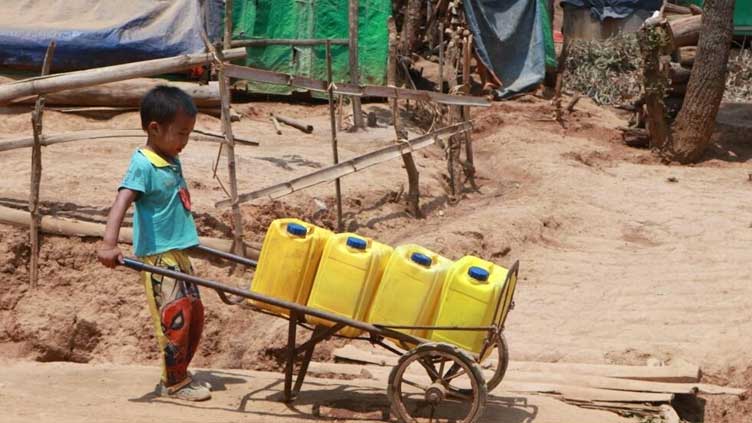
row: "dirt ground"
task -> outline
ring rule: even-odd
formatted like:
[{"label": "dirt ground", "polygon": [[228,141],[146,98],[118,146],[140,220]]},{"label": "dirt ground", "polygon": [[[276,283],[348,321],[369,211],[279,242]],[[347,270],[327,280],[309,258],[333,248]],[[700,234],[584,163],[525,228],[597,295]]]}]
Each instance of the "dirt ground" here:
[{"label": "dirt ground", "polygon": [[[471,253],[507,266],[520,259],[521,278],[506,330],[513,360],[643,364],[650,358],[665,362],[688,361],[701,366],[708,381],[752,389],[752,295],[749,251],[752,246],[752,206],[745,200],[752,187],[748,162],[752,152],[748,132],[723,132],[703,162],[690,168],[661,164],[645,151],[622,146],[617,129],[627,118],[582,99],[563,127],[551,120],[550,102],[532,95],[475,112],[474,144],[479,190],[468,190],[457,205],[449,205],[442,178],[446,172],[442,149],[436,146],[416,152],[425,220],[415,220],[406,213],[402,191],[408,182],[399,161],[381,164],[343,179],[345,228],[393,245],[414,241],[453,259]],[[5,360],[0,378],[0,405],[22,421],[30,405],[17,399],[36,390],[4,392],[28,375],[31,380],[68,369],[62,365],[39,365],[32,362],[71,361],[90,365],[71,368],[85,371],[111,365],[124,380],[140,375],[128,384],[128,398],[139,397],[150,388],[144,365],[156,365],[157,353],[138,276],[128,269],[107,270],[96,263],[97,240],[46,236],[41,251],[40,288],[28,290],[28,230],[0,224],[0,356]],[[252,191],[311,171],[331,162],[327,107],[322,105],[295,105],[269,102],[238,105],[244,117],[235,127],[238,135],[260,141],[261,147],[237,146],[240,192]],[[113,139],[46,146],[41,195],[47,212],[102,223],[132,153],[143,139]],[[285,321],[226,306],[207,290],[207,327],[195,366],[213,369],[280,370]],[[192,141],[182,155],[201,235],[229,238],[229,212],[212,206],[226,196],[211,174],[218,144]],[[262,200],[243,205],[244,233],[248,240],[260,242],[271,219],[292,215],[332,228],[335,223],[332,185],[325,184],[274,201]],[[24,149],[1,153],[0,206],[23,208],[29,192],[30,152]],[[382,117],[381,126],[364,132],[338,134],[342,160],[389,144],[393,136],[387,105],[376,103],[365,106]],[[752,420],[752,399],[709,398],[684,417],[694,421],[733,423]],[[138,114],[128,113],[104,120],[47,112],[44,129],[50,133],[81,129],[138,128]],[[225,262],[194,261],[199,275],[239,285],[247,284],[251,273],[232,272]],[[309,136],[286,127],[282,136],[276,135],[265,117],[272,111],[307,120],[316,127]],[[129,406],[105,396],[95,410],[114,413],[113,420],[128,420],[158,409],[167,417],[171,409],[153,405],[118,417]],[[0,136],[31,135],[29,114],[5,113],[0,120]],[[61,405],[81,389],[69,378],[54,390]],[[196,127],[219,131],[220,120],[201,114]],[[201,407],[192,419],[233,417]],[[332,348],[344,341],[332,341],[316,352],[319,360],[328,359]],[[218,174],[226,182],[224,160]]]}]

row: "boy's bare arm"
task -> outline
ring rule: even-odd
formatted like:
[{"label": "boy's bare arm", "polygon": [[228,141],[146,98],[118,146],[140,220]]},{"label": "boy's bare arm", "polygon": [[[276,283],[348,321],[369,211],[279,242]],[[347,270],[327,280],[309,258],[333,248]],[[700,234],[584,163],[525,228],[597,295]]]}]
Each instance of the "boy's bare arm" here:
[{"label": "boy's bare arm", "polygon": [[102,244],[98,252],[98,258],[101,263],[106,266],[112,268],[118,265],[122,259],[123,255],[117,244],[120,228],[125,215],[130,206],[137,198],[138,192],[128,189],[120,189],[109,213]]}]

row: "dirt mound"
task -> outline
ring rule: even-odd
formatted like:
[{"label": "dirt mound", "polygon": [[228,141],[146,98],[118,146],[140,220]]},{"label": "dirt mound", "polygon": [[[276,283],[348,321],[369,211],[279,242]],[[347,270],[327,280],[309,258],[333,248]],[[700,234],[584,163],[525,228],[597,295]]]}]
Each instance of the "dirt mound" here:
[{"label": "dirt mound", "polygon": [[748,422],[752,416],[752,365],[744,369],[740,369],[730,368],[724,373],[703,376],[703,382],[725,385],[730,385],[742,388],[747,390],[741,397],[718,397],[706,396],[704,423],[733,423]]}]

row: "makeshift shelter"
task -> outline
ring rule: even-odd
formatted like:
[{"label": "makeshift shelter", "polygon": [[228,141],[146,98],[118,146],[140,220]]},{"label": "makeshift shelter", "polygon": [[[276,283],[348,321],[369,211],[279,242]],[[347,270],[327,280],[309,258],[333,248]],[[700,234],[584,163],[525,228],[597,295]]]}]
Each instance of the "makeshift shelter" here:
[{"label": "makeshift shelter", "polygon": [[[233,39],[349,39],[348,0],[334,0],[323,2],[292,0],[235,0],[233,4]],[[388,48],[387,20],[391,15],[392,6],[391,1],[379,0],[359,0],[358,53],[359,83],[364,84],[381,85],[385,83]],[[316,46],[302,46],[274,45],[249,47],[245,65],[252,67],[327,80],[325,48],[323,44]],[[334,45],[332,51],[333,80],[338,81],[349,81],[349,50],[347,45]],[[250,91],[278,94],[290,94],[292,87],[248,82],[247,87]]]},{"label": "makeshift shelter", "polygon": [[222,28],[221,18],[223,5],[222,0],[205,0],[205,14],[198,0],[174,0],[169,2],[154,0],[135,0],[115,2],[105,2],[94,0],[28,0],[3,2],[4,9],[0,17],[0,67],[18,69],[39,70],[49,42],[54,39],[57,43],[52,69],[56,72],[91,68],[200,52],[205,50],[200,34],[202,27],[206,28],[211,39],[220,39]]},{"label": "makeshift shelter", "polygon": [[475,40],[475,46],[478,57],[488,69],[492,71],[502,83],[502,88],[495,93],[498,98],[506,98],[533,88],[544,80],[546,67],[552,68],[556,67],[556,62],[550,17],[544,0],[517,0],[505,2],[494,2],[479,0],[464,0],[464,6],[468,24]]}]

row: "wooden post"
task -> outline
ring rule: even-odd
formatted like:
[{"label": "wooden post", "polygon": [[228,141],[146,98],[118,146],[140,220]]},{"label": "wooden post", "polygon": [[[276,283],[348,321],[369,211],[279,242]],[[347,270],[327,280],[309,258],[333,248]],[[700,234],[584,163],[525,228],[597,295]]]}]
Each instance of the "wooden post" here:
[{"label": "wooden post", "polygon": [[659,23],[645,26],[638,32],[638,42],[643,57],[643,88],[647,113],[647,128],[650,134],[650,146],[654,151],[662,152],[670,141],[671,129],[665,117],[665,109],[664,100],[669,84],[669,62],[664,55],[670,52],[671,48],[670,30],[665,20]]},{"label": "wooden post", "polygon": [[439,61],[438,65],[439,81],[439,87],[438,91],[443,93],[444,71],[444,28],[443,23],[439,23]]},{"label": "wooden post", "polygon": [[[473,189],[478,189],[474,179],[475,173],[473,150],[471,135],[471,131],[464,132],[465,140],[465,162],[463,163],[464,173]],[[470,66],[471,64],[473,36],[471,35],[465,39],[463,54],[463,94],[469,95],[471,87],[471,83]],[[462,118],[465,122],[470,120],[470,106],[462,106]]]},{"label": "wooden post", "polygon": [[[412,154],[409,152],[402,155],[403,161],[408,177],[408,210],[414,217],[419,218],[423,217],[420,209],[419,200],[419,173],[415,164]],[[398,44],[396,27],[393,18],[389,18],[388,23],[389,45],[387,83],[388,86],[392,87],[396,85],[397,65],[397,60],[398,56],[397,49]],[[389,100],[392,110],[394,125],[398,144],[407,142],[408,136],[407,130],[403,126],[400,119],[398,98],[391,98]]]},{"label": "wooden post", "polygon": [[[331,44],[328,39],[325,44],[326,50],[327,74],[328,88],[327,86],[328,96],[330,117],[332,150],[333,154],[333,161],[336,166],[339,162],[337,143],[337,132],[335,116],[335,106],[333,80],[331,49]],[[342,217],[342,204],[340,178],[335,179],[335,190],[337,210],[337,228],[338,232],[342,232],[344,228]]]},{"label": "wooden post", "polygon": [[[245,246],[243,242],[243,222],[238,197],[237,176],[236,169],[235,152],[234,148],[235,144],[231,123],[230,105],[231,101],[230,82],[224,71],[224,67],[220,64],[218,74],[220,86],[222,126],[226,141],[226,153],[228,170],[228,174],[230,182],[230,198],[232,202],[233,238],[233,251],[238,255],[245,255]],[[232,28],[232,0],[226,0],[225,5],[225,24],[224,45],[225,49],[231,44]]]},{"label": "wooden post", "polygon": [[[30,224],[31,257],[30,262],[30,287],[33,289],[37,288],[39,272],[39,231],[41,223],[41,216],[39,212],[39,199],[42,170],[41,147],[43,134],[42,120],[45,97],[40,94],[37,98],[31,120],[33,129],[34,143],[32,148],[31,165],[32,169],[31,176],[31,186],[29,210],[31,215]],[[42,76],[49,74],[53,55],[55,50],[56,44],[53,39],[49,45],[43,61],[41,73]]]},{"label": "wooden post", "polygon": [[[358,15],[359,5],[359,0],[349,0],[349,61],[351,82],[356,85],[359,84],[358,45],[359,21]],[[361,109],[361,104],[360,97],[355,96],[351,97],[353,105],[354,130],[356,131],[361,128],[364,128],[364,124]]]},{"label": "wooden post", "polygon": [[[462,172],[461,155],[462,134],[451,136],[448,142],[447,161],[450,187],[449,198],[450,203],[455,203],[459,200],[462,190],[462,183],[461,176]],[[457,72],[459,55],[458,48],[456,44],[448,50],[448,62],[450,73],[448,80],[448,88],[450,93],[454,93],[457,86]],[[462,120],[461,106],[449,106],[449,114],[450,124],[456,124]]]}]

